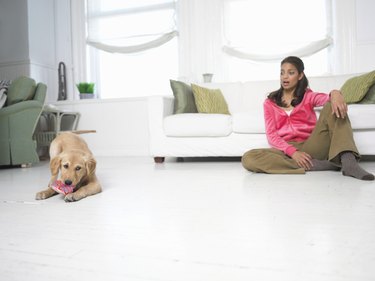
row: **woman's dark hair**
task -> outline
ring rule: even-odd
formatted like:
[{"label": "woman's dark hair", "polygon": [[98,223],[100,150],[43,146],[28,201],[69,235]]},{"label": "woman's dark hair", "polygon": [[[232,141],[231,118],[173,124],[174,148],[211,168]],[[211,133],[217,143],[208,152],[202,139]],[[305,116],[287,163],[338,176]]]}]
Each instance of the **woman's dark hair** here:
[{"label": "woman's dark hair", "polygon": [[[291,103],[293,107],[297,106],[302,101],[307,88],[309,84],[308,80],[305,75],[304,75],[302,79],[298,81],[298,83],[296,89],[294,93],[294,97]],[[304,70],[304,65],[303,61],[299,58],[294,56],[289,56],[282,60],[281,65],[285,63],[289,63],[295,66],[299,74],[303,72]],[[281,88],[271,93],[268,96],[268,98],[275,102],[278,106],[282,107],[286,107],[285,103],[282,101],[283,87],[279,87]]]}]

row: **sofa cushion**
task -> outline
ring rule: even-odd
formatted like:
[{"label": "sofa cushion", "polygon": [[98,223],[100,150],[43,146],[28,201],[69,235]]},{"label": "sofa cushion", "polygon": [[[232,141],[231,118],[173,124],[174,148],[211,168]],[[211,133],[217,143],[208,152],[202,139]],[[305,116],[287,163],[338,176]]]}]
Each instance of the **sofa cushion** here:
[{"label": "sofa cushion", "polygon": [[228,106],[222,93],[220,89],[210,89],[206,88],[193,84],[191,85],[193,92],[194,96],[196,105],[199,113],[210,113],[225,114],[229,114]]},{"label": "sofa cushion", "polygon": [[268,95],[272,91],[277,90],[280,86],[278,80],[273,83],[269,81],[252,81],[250,82],[245,82],[243,86],[243,94],[241,102],[242,108],[241,112],[250,112],[257,111],[263,114],[263,108],[263,104]]},{"label": "sofa cushion", "polygon": [[36,86],[35,80],[32,79],[27,77],[21,76],[13,81],[9,87],[7,97],[7,105],[11,105],[22,101],[28,100],[32,98],[34,94]]},{"label": "sofa cushion", "polygon": [[348,113],[351,123],[352,129],[355,130],[372,129],[372,131],[375,127],[375,104],[352,104],[348,106]]},{"label": "sofa cushion", "polygon": [[221,137],[230,135],[232,131],[232,116],[225,114],[220,114],[187,113],[183,114],[170,115],[164,118],[164,132],[166,136],[173,137]]},{"label": "sofa cushion", "polygon": [[193,92],[190,85],[180,81],[170,80],[170,86],[171,86],[174,97],[174,114],[187,113],[198,113],[197,108],[196,106],[194,97]]},{"label": "sofa cushion", "polygon": [[375,84],[375,71],[373,71],[368,73],[348,79],[344,84],[341,89],[343,95],[345,100],[348,104],[352,103],[356,103],[362,100],[371,86]]},{"label": "sofa cushion", "polygon": [[235,133],[251,133],[255,134],[260,133],[265,133],[265,128],[263,112],[261,111],[254,111],[252,112],[243,112],[235,113],[232,115],[233,119],[233,125],[232,125],[234,134]]}]

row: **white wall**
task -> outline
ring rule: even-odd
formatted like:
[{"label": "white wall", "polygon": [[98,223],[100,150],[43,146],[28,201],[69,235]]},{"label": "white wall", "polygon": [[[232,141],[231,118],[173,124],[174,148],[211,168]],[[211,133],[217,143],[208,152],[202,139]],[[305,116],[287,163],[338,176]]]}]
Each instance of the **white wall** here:
[{"label": "white wall", "polygon": [[0,15],[1,22],[0,35],[1,41],[0,56],[0,62],[4,63],[15,62],[23,62],[28,60],[29,45],[27,27],[28,29],[28,23],[27,0],[18,0],[12,1],[0,0]]},{"label": "white wall", "polygon": [[27,0],[18,0],[12,1],[0,0],[0,17],[1,21],[0,30],[0,79],[12,79],[21,74],[28,74],[29,57],[28,22]]},{"label": "white wall", "polygon": [[371,0],[357,0],[355,9],[357,22],[356,23],[356,38],[357,58],[355,68],[359,71],[370,71],[375,69],[375,18],[374,14],[375,10],[375,1]]},{"label": "white wall", "polygon": [[28,0],[28,18],[29,54],[30,65],[29,66],[29,76],[36,80],[38,82],[43,82],[49,85],[48,90],[47,98],[50,99],[56,95],[56,85],[57,81],[56,72],[56,49],[55,24],[54,1],[44,0]]},{"label": "white wall", "polygon": [[33,78],[38,82],[43,82],[48,85],[47,95],[48,102],[57,101],[58,87],[58,76],[57,71],[59,62],[64,61],[67,65],[67,76],[69,83],[69,91],[73,96],[72,81],[72,63],[70,13],[70,0],[0,0],[0,15],[1,21],[0,36],[1,40],[0,57],[0,79],[8,79],[12,80],[21,75],[29,76]]},{"label": "white wall", "polygon": [[95,99],[91,100],[69,101],[61,101],[54,104],[60,108],[66,110],[79,112],[81,115],[78,125],[78,130],[96,130],[97,132],[93,134],[85,134],[84,137],[88,143],[92,152],[96,155],[125,156],[123,155],[137,156],[141,155],[143,156],[148,155],[149,149],[148,142],[149,138],[148,127],[148,109],[147,98],[129,98],[125,99],[115,99],[101,100]]},{"label": "white wall", "polygon": [[375,69],[375,31],[374,26],[375,22],[373,14],[375,3],[373,0],[333,0],[333,26],[334,44],[331,51],[332,55],[331,67],[334,74],[359,73],[370,71]]}]

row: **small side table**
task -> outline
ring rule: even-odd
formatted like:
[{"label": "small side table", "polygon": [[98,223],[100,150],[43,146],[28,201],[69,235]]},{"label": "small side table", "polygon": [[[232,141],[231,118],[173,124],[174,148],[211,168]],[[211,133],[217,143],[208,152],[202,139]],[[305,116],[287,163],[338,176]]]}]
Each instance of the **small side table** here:
[{"label": "small side table", "polygon": [[39,147],[44,146],[49,146],[52,141],[60,131],[67,131],[76,130],[79,122],[80,114],[79,112],[68,111],[59,109],[57,107],[46,105],[48,106],[44,106],[42,113],[40,118],[45,120],[46,124],[47,130],[38,132],[35,135],[36,140]]}]

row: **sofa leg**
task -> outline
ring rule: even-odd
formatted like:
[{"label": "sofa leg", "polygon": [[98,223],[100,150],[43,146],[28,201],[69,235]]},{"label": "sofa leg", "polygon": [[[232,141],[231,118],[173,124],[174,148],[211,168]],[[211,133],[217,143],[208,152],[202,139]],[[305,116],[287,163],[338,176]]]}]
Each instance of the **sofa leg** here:
[{"label": "sofa leg", "polygon": [[163,163],[165,161],[165,157],[154,157],[154,162],[157,163]]},{"label": "sofa leg", "polygon": [[21,163],[21,168],[29,168],[33,165],[30,163],[23,163],[22,165]]}]

